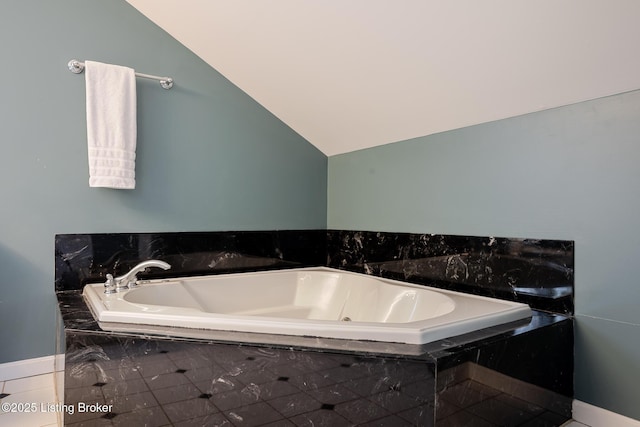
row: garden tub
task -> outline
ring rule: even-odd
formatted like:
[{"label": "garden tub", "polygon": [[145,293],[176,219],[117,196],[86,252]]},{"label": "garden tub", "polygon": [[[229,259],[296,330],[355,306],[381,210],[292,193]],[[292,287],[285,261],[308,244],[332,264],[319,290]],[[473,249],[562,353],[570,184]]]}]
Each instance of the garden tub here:
[{"label": "garden tub", "polygon": [[126,330],[145,332],[145,326],[171,327],[175,330],[193,331],[197,330],[226,331],[413,344],[423,344],[531,317],[531,309],[525,304],[434,288],[329,268],[319,267],[138,281],[139,287],[111,294],[105,294],[103,282],[84,286],[83,295],[93,315],[104,330],[123,330],[121,325],[127,325]]}]

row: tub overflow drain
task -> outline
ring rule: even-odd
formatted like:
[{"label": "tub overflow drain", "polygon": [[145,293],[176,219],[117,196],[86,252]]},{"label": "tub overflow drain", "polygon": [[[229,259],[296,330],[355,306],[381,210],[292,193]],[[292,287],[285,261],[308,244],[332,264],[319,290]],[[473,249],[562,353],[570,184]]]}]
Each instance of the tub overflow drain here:
[{"label": "tub overflow drain", "polygon": [[351,318],[350,317],[346,317],[346,316],[342,318],[341,321],[351,321]]}]

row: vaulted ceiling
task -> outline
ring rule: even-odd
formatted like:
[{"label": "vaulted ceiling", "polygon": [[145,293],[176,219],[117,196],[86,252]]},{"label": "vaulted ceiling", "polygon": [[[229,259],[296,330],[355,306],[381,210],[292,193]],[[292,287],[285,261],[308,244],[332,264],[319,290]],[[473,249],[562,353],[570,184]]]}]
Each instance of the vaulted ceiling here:
[{"label": "vaulted ceiling", "polygon": [[532,112],[640,88],[640,1],[634,0],[208,0],[126,0],[327,155],[338,154]]}]

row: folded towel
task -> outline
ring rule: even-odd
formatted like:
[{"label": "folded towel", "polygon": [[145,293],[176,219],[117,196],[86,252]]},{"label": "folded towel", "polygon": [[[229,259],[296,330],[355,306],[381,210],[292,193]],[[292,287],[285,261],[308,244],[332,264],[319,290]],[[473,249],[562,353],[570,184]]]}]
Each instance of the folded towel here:
[{"label": "folded towel", "polygon": [[90,187],[105,187],[123,189],[135,189],[135,166],[137,127],[136,118],[136,91],[135,72],[131,68],[92,61],[85,61],[86,85],[86,106]]}]

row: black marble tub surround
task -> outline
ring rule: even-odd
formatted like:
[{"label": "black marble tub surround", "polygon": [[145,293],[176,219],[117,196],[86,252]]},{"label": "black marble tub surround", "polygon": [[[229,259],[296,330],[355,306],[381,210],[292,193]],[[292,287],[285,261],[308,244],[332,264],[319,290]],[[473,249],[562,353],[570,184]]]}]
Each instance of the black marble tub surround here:
[{"label": "black marble tub surround", "polygon": [[[496,426],[558,426],[570,418],[573,393],[573,321],[569,315],[573,312],[573,242],[420,234],[329,230],[257,231],[253,232],[80,234],[56,236],[56,288],[64,330],[65,366],[64,403],[74,408],[90,403],[103,410],[65,413],[65,425],[224,425],[228,426],[289,425]],[[107,272],[118,276],[146,259],[160,259],[173,265],[171,270],[152,269],[141,278],[171,277],[301,267],[328,266],[416,283],[531,303],[535,309],[532,318],[422,345],[382,343],[227,332],[191,338],[182,337],[178,327],[144,333],[102,331],[80,294],[85,283],[102,282]]]},{"label": "black marble tub surround", "polygon": [[394,426],[433,425],[434,411],[433,403],[434,365],[422,362],[342,354],[313,352],[282,348],[269,348],[217,343],[203,344],[119,337],[108,339],[94,335],[77,335],[68,339],[73,343],[68,353],[80,355],[66,368],[65,391],[69,398],[67,404],[78,405],[90,396],[98,402],[113,405],[107,414],[69,414],[64,418],[68,426],[80,422],[109,420],[120,425],[142,425],[141,419],[152,425],[236,426],[281,425],[361,425],[382,420]]},{"label": "black marble tub surround", "polygon": [[139,274],[139,278],[156,278],[227,273],[325,265],[326,257],[326,230],[277,230],[270,231],[194,232],[166,233],[61,234],[55,236],[55,281],[56,291],[80,289],[87,283],[104,282],[106,274],[123,275],[138,263],[150,259],[157,259],[167,262],[173,267],[169,270],[151,269],[147,272]]},{"label": "black marble tub surround", "polygon": [[533,308],[559,313],[573,314],[574,264],[574,241],[444,235],[334,230],[328,230],[327,235],[327,266],[410,282],[526,303]]},{"label": "black marble tub surround", "polygon": [[65,373],[65,405],[76,408],[84,404],[98,404],[107,411],[65,413],[65,425],[195,425],[258,426],[262,425],[405,426],[558,426],[570,418],[573,367],[571,347],[573,332],[571,318],[535,311],[532,320],[487,329],[425,345],[399,345],[392,349],[382,342],[364,351],[356,341],[291,337],[291,342],[276,344],[244,342],[246,334],[229,335],[226,340],[206,339],[186,339],[170,335],[152,336],[141,334],[103,332],[91,317],[79,291],[60,292],[60,309],[65,325],[66,354]]}]

